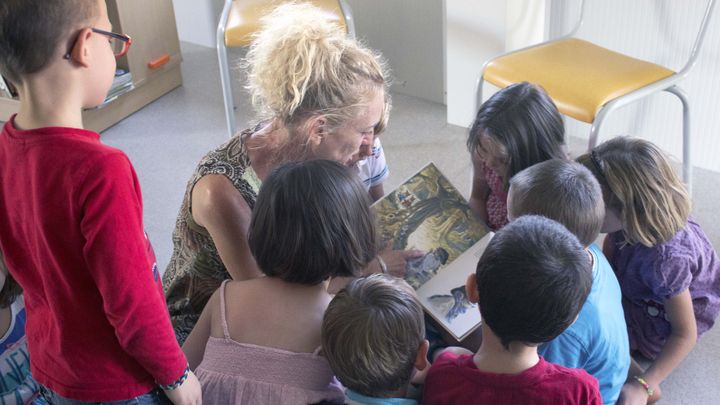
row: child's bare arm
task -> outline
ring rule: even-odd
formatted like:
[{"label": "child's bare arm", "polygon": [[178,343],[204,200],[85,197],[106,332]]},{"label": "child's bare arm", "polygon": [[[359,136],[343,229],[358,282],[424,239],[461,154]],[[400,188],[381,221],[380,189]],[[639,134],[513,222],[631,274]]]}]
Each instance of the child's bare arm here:
[{"label": "child's bare arm", "polygon": [[207,342],[211,334],[212,320],[212,310],[219,305],[219,295],[217,290],[211,297],[202,312],[198,321],[182,346],[182,349],[188,361],[189,366],[191,370],[195,370],[202,360]]},{"label": "child's bare arm", "polygon": [[[693,309],[691,296],[688,289],[679,294],[667,300],[664,304],[672,329],[671,334],[657,358],[641,377],[648,383],[651,388],[657,388],[668,376],[685,358],[697,342],[697,330],[696,321]],[[645,388],[631,377],[631,380],[624,385],[618,404],[624,404],[645,403],[648,398]],[[657,400],[654,395],[649,399],[653,401]]]},{"label": "child's bare arm", "polygon": [[247,203],[242,196],[227,178],[221,175],[207,175],[197,182],[192,192],[192,216],[197,224],[206,228],[214,242],[222,261],[233,280],[239,281],[259,277],[261,274],[250,251],[247,239],[247,234],[250,224],[251,210]]},{"label": "child's bare arm", "polygon": [[662,350],[654,362],[645,373],[645,378],[651,385],[658,385],[680,364],[695,345],[697,340],[697,329],[691,296],[689,290],[685,291],[667,300],[664,304],[672,329],[671,334]]},{"label": "child's bare arm", "polygon": [[482,161],[477,153],[472,153],[473,175],[471,191],[469,202],[469,206],[482,221],[487,224],[488,220],[488,215],[486,206],[486,202],[490,192],[490,188],[486,181],[481,168],[482,166]]}]

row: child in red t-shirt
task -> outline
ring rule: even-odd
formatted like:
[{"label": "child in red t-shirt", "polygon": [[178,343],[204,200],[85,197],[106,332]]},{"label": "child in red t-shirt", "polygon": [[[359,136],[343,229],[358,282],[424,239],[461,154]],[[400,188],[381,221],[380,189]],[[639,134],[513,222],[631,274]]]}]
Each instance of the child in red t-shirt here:
[{"label": "child in red t-shirt", "polygon": [[469,276],[466,285],[469,300],[479,304],[482,319],[483,340],[477,354],[458,348],[449,348],[442,352],[431,367],[426,378],[423,398],[425,404],[483,404],[487,403],[508,404],[602,404],[597,380],[582,370],[567,368],[546,362],[537,354],[537,346],[558,336],[575,320],[590,290],[592,282],[591,261],[580,242],[566,228],[554,221],[538,216],[525,216],[517,219],[497,232],[479,261],[476,273]]},{"label": "child in red t-shirt", "polygon": [[102,104],[112,82],[116,66],[115,57],[126,52],[130,37],[112,33],[104,0],[3,0],[0,4],[0,72],[18,88],[21,110],[4,125],[0,138],[0,249],[9,272],[23,288],[27,316],[26,331],[32,374],[42,386],[42,395],[53,404],[71,401],[108,402],[135,400],[146,404],[165,402],[160,387],[174,403],[192,404],[201,403],[200,387],[174,337],[152,249],[143,231],[141,194],[138,179],[125,153],[100,143],[99,134],[83,129],[81,110]]}]

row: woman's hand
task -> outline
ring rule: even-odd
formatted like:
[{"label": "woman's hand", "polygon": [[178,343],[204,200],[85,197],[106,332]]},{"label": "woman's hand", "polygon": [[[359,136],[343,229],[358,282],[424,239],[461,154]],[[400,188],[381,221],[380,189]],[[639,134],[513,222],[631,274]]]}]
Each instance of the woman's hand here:
[{"label": "woman's hand", "polygon": [[387,269],[387,273],[395,277],[404,278],[406,271],[407,260],[422,256],[426,253],[417,249],[403,250],[392,250],[392,244],[388,243],[383,251],[381,251],[379,255],[386,265]]}]

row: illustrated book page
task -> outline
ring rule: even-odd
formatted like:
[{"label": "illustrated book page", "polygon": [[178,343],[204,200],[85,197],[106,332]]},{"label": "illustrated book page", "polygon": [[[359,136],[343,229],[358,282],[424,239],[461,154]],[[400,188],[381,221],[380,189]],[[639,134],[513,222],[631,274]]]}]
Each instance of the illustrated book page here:
[{"label": "illustrated book page", "polygon": [[468,301],[464,286],[468,275],[475,271],[478,260],[492,235],[480,219],[476,217],[462,196],[432,162],[430,163],[397,188],[376,202],[373,207],[378,219],[379,229],[384,244],[390,243],[394,250],[417,249],[426,252],[423,256],[408,260],[405,280],[415,289],[425,310],[443,327],[459,341],[478,327],[481,321],[477,306]]}]

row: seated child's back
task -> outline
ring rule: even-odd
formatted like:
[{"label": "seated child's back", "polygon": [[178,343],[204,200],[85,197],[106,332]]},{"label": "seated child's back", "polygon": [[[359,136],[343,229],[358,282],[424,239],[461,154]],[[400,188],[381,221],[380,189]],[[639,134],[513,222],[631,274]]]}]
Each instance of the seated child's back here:
[{"label": "seated child's back", "polygon": [[260,403],[304,404],[343,398],[343,393],[325,358],[319,355],[323,314],[331,300],[327,290],[327,279],[337,276],[357,276],[376,255],[374,219],[369,208],[369,196],[358,178],[347,168],[335,162],[317,160],[283,165],[273,172],[264,182],[253,210],[248,239],[250,249],[265,277],[244,281],[226,281],[211,298],[195,327],[183,346],[192,369],[196,369],[203,388],[203,400],[207,403]]},{"label": "seated child's back", "polygon": [[589,292],[592,280],[590,260],[579,241],[561,225],[544,217],[524,216],[510,223],[496,234],[479,260],[476,273],[469,276],[466,285],[469,301],[478,303],[483,320],[482,327],[483,339],[478,353],[458,356],[450,352],[442,353],[431,367],[425,382],[424,404],[516,404],[601,404],[597,381],[583,370],[571,369],[549,363],[537,355],[537,345],[555,338],[574,321]]},{"label": "seated child's back", "polygon": [[510,182],[508,213],[510,219],[525,215],[541,215],[559,222],[574,234],[586,248],[593,261],[592,286],[590,293],[576,321],[558,337],[540,346],[538,352],[545,360],[567,367],[584,369],[598,379],[605,404],[614,404],[626,379],[630,361],[629,344],[621,301],[620,287],[611,267],[601,250],[592,242],[598,237],[605,215],[602,191],[593,174],[581,164],[565,160],[554,159],[536,164],[518,173]]}]

